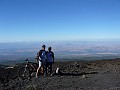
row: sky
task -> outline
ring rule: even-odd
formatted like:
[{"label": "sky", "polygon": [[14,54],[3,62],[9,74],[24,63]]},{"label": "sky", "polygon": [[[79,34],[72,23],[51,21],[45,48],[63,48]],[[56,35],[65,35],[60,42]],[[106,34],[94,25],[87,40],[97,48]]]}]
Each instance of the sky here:
[{"label": "sky", "polygon": [[40,41],[69,40],[107,40],[105,39],[111,40],[115,40],[120,39],[120,0],[0,0],[0,42],[9,42],[36,41]]}]

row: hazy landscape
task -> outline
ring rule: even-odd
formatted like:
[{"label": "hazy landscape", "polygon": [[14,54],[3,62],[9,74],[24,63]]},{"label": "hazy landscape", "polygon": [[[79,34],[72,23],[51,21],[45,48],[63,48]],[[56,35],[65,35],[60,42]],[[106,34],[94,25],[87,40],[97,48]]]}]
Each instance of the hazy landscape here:
[{"label": "hazy landscape", "polygon": [[[42,44],[46,44],[47,47],[49,46],[52,46],[55,54],[55,59],[58,60],[90,60],[110,59],[119,58],[120,56],[120,42],[118,41],[53,41],[49,42],[28,42],[10,43],[0,43],[0,61],[1,63],[6,62],[13,61],[11,62],[16,62],[20,61],[22,62],[27,58],[31,60],[34,60],[35,57],[37,52],[41,49]],[[46,51],[47,49],[46,47]]]},{"label": "hazy landscape", "polygon": [[[0,0],[0,90],[120,90],[120,0]],[[38,62],[35,59],[37,54],[41,49],[43,44],[47,45],[46,46],[46,52],[50,45],[55,55],[55,61],[52,66],[52,74],[48,75],[42,75],[51,67],[51,63]],[[51,61],[51,55],[49,52],[47,59],[47,61]],[[24,61],[28,58],[30,62]],[[38,72],[38,77],[36,77],[36,72]]]}]

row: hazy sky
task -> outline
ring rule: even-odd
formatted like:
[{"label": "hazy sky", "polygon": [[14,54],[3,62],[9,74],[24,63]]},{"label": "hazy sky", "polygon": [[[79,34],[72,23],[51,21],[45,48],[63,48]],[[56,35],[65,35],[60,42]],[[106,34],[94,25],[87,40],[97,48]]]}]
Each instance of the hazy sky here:
[{"label": "hazy sky", "polygon": [[58,40],[90,40],[95,39],[93,40],[104,39],[120,39],[120,0],[0,0],[0,42],[5,42],[34,41]]}]

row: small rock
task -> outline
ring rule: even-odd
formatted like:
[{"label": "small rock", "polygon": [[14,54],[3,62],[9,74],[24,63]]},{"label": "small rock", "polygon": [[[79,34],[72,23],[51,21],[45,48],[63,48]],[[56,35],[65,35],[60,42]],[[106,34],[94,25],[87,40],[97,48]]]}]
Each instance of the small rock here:
[{"label": "small rock", "polygon": [[86,78],[86,75],[83,74],[82,78]]}]

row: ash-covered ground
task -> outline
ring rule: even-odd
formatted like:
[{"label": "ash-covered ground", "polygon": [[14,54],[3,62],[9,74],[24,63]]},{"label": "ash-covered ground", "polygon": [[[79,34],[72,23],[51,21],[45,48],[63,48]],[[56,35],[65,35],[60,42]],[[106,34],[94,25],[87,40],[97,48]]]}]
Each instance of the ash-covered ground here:
[{"label": "ash-covered ground", "polygon": [[[4,66],[5,65],[0,65],[0,90],[120,90],[120,59],[116,59],[112,60],[106,60],[88,61],[75,61],[59,62],[55,62],[55,64],[53,66],[53,76],[40,76],[39,78],[35,78],[35,74],[31,79],[32,80],[23,80],[19,78],[17,74],[19,67],[23,66],[21,65],[23,64],[17,64],[12,67]],[[62,74],[60,75],[54,75],[54,73],[57,67],[59,67],[61,70]]]}]

